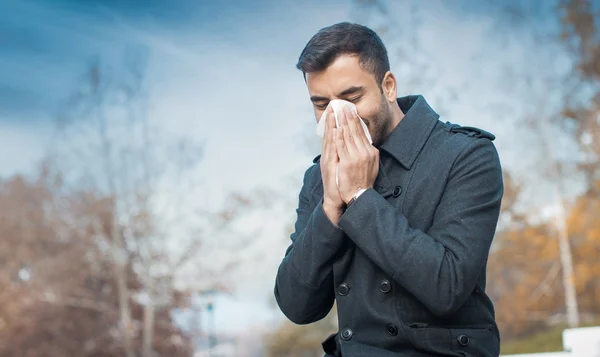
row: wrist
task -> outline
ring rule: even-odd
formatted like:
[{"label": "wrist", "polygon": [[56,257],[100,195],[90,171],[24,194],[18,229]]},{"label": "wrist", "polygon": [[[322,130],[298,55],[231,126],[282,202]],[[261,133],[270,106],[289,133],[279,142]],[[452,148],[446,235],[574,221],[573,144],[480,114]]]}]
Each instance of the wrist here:
[{"label": "wrist", "polygon": [[341,204],[334,203],[329,200],[326,198],[324,198],[322,204],[324,209],[326,209],[330,211],[343,211],[344,209],[345,203],[342,202]]},{"label": "wrist", "polygon": [[344,210],[344,207],[328,203],[323,202],[323,210],[328,219],[337,227],[338,224],[340,219],[343,214]]},{"label": "wrist", "polygon": [[347,205],[348,206],[349,206],[361,196],[368,188],[358,187],[356,191],[352,197],[348,200]]}]

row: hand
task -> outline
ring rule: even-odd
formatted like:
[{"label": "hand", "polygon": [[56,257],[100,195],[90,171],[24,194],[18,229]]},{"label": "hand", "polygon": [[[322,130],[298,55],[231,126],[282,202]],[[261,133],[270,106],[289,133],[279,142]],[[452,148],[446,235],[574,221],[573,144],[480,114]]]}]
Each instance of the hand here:
[{"label": "hand", "polygon": [[361,126],[358,116],[346,107],[344,107],[343,112],[338,116],[339,126],[335,143],[340,160],[339,173],[339,191],[342,198],[343,202],[348,203],[360,188],[372,188],[378,174],[379,166],[379,151],[373,146],[369,142]]},{"label": "hand", "polygon": [[329,106],[326,111],[326,115],[324,119],[326,122],[323,139],[323,147],[320,161],[320,165],[324,191],[324,197],[323,206],[329,218],[334,222],[337,215],[341,216],[341,212],[344,206],[344,202],[341,197],[336,182],[336,172],[339,162],[339,158],[336,147],[335,140],[337,130],[335,127],[335,117],[332,109]]}]

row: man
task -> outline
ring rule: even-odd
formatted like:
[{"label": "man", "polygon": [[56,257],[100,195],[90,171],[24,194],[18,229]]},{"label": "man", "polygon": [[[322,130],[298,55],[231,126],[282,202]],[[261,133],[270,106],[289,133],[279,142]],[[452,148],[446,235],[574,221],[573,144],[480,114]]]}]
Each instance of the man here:
[{"label": "man", "polygon": [[[275,286],[275,297],[283,313],[295,324],[309,324],[324,318],[337,301],[339,332],[322,342],[326,356],[499,356],[499,333],[495,320],[493,304],[485,293],[487,259],[497,223],[503,191],[502,172],[497,152],[492,142],[495,136],[483,130],[441,122],[422,96],[397,97],[397,78],[390,72],[386,48],[378,36],[370,29],[357,24],[341,23],[320,30],[302,50],[297,67],[303,72],[317,119],[328,110],[322,153],[306,171],[297,209],[297,219],[291,241],[278,270]],[[370,146],[356,116],[349,111],[340,116],[338,128],[327,104],[334,99],[343,99],[355,104],[359,115],[366,123],[374,143]],[[339,188],[336,182],[336,168],[339,164]]]}]

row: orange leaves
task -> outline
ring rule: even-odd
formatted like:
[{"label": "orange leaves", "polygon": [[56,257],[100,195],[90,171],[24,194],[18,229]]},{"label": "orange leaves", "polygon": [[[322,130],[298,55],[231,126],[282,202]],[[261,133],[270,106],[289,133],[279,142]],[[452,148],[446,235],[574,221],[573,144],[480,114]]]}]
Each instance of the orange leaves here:
[{"label": "orange leaves", "polygon": [[[498,321],[505,338],[514,337],[544,328],[555,322],[556,318],[560,321],[565,311],[565,300],[561,277],[561,269],[557,234],[550,223],[530,225],[497,233],[495,249],[490,256],[488,264],[488,290],[495,302]],[[574,202],[567,215],[567,228],[573,256],[574,276],[580,312],[584,316],[600,316],[600,273],[600,200],[584,194]]]},{"label": "orange leaves", "polygon": [[[118,305],[112,263],[106,253],[106,249],[95,238],[98,230],[87,227],[94,222],[106,220],[110,216],[111,201],[89,192],[64,195],[51,180],[42,179],[32,182],[18,177],[0,183],[0,272],[0,332],[3,340],[11,343],[0,343],[0,356],[56,357],[89,355],[98,357],[123,356],[121,342],[114,329],[118,324]],[[156,349],[161,355],[178,356],[191,356],[189,341],[174,324],[167,309],[159,309],[156,314]],[[132,301],[133,318],[137,327],[143,314],[141,306]],[[131,290],[140,284],[135,274],[128,273]],[[186,343],[176,346],[169,342],[176,336]]]}]

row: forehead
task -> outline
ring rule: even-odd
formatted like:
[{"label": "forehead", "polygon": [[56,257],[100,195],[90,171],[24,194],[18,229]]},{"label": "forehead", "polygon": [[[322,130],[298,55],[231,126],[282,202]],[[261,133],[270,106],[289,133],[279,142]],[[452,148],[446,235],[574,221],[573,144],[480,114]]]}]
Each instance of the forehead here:
[{"label": "forehead", "polygon": [[362,86],[368,88],[373,86],[377,86],[374,76],[360,65],[358,56],[343,55],[334,60],[329,67],[324,70],[319,72],[307,73],[306,78],[307,85],[310,95],[322,96],[331,98],[342,91],[350,87],[357,86]]}]

